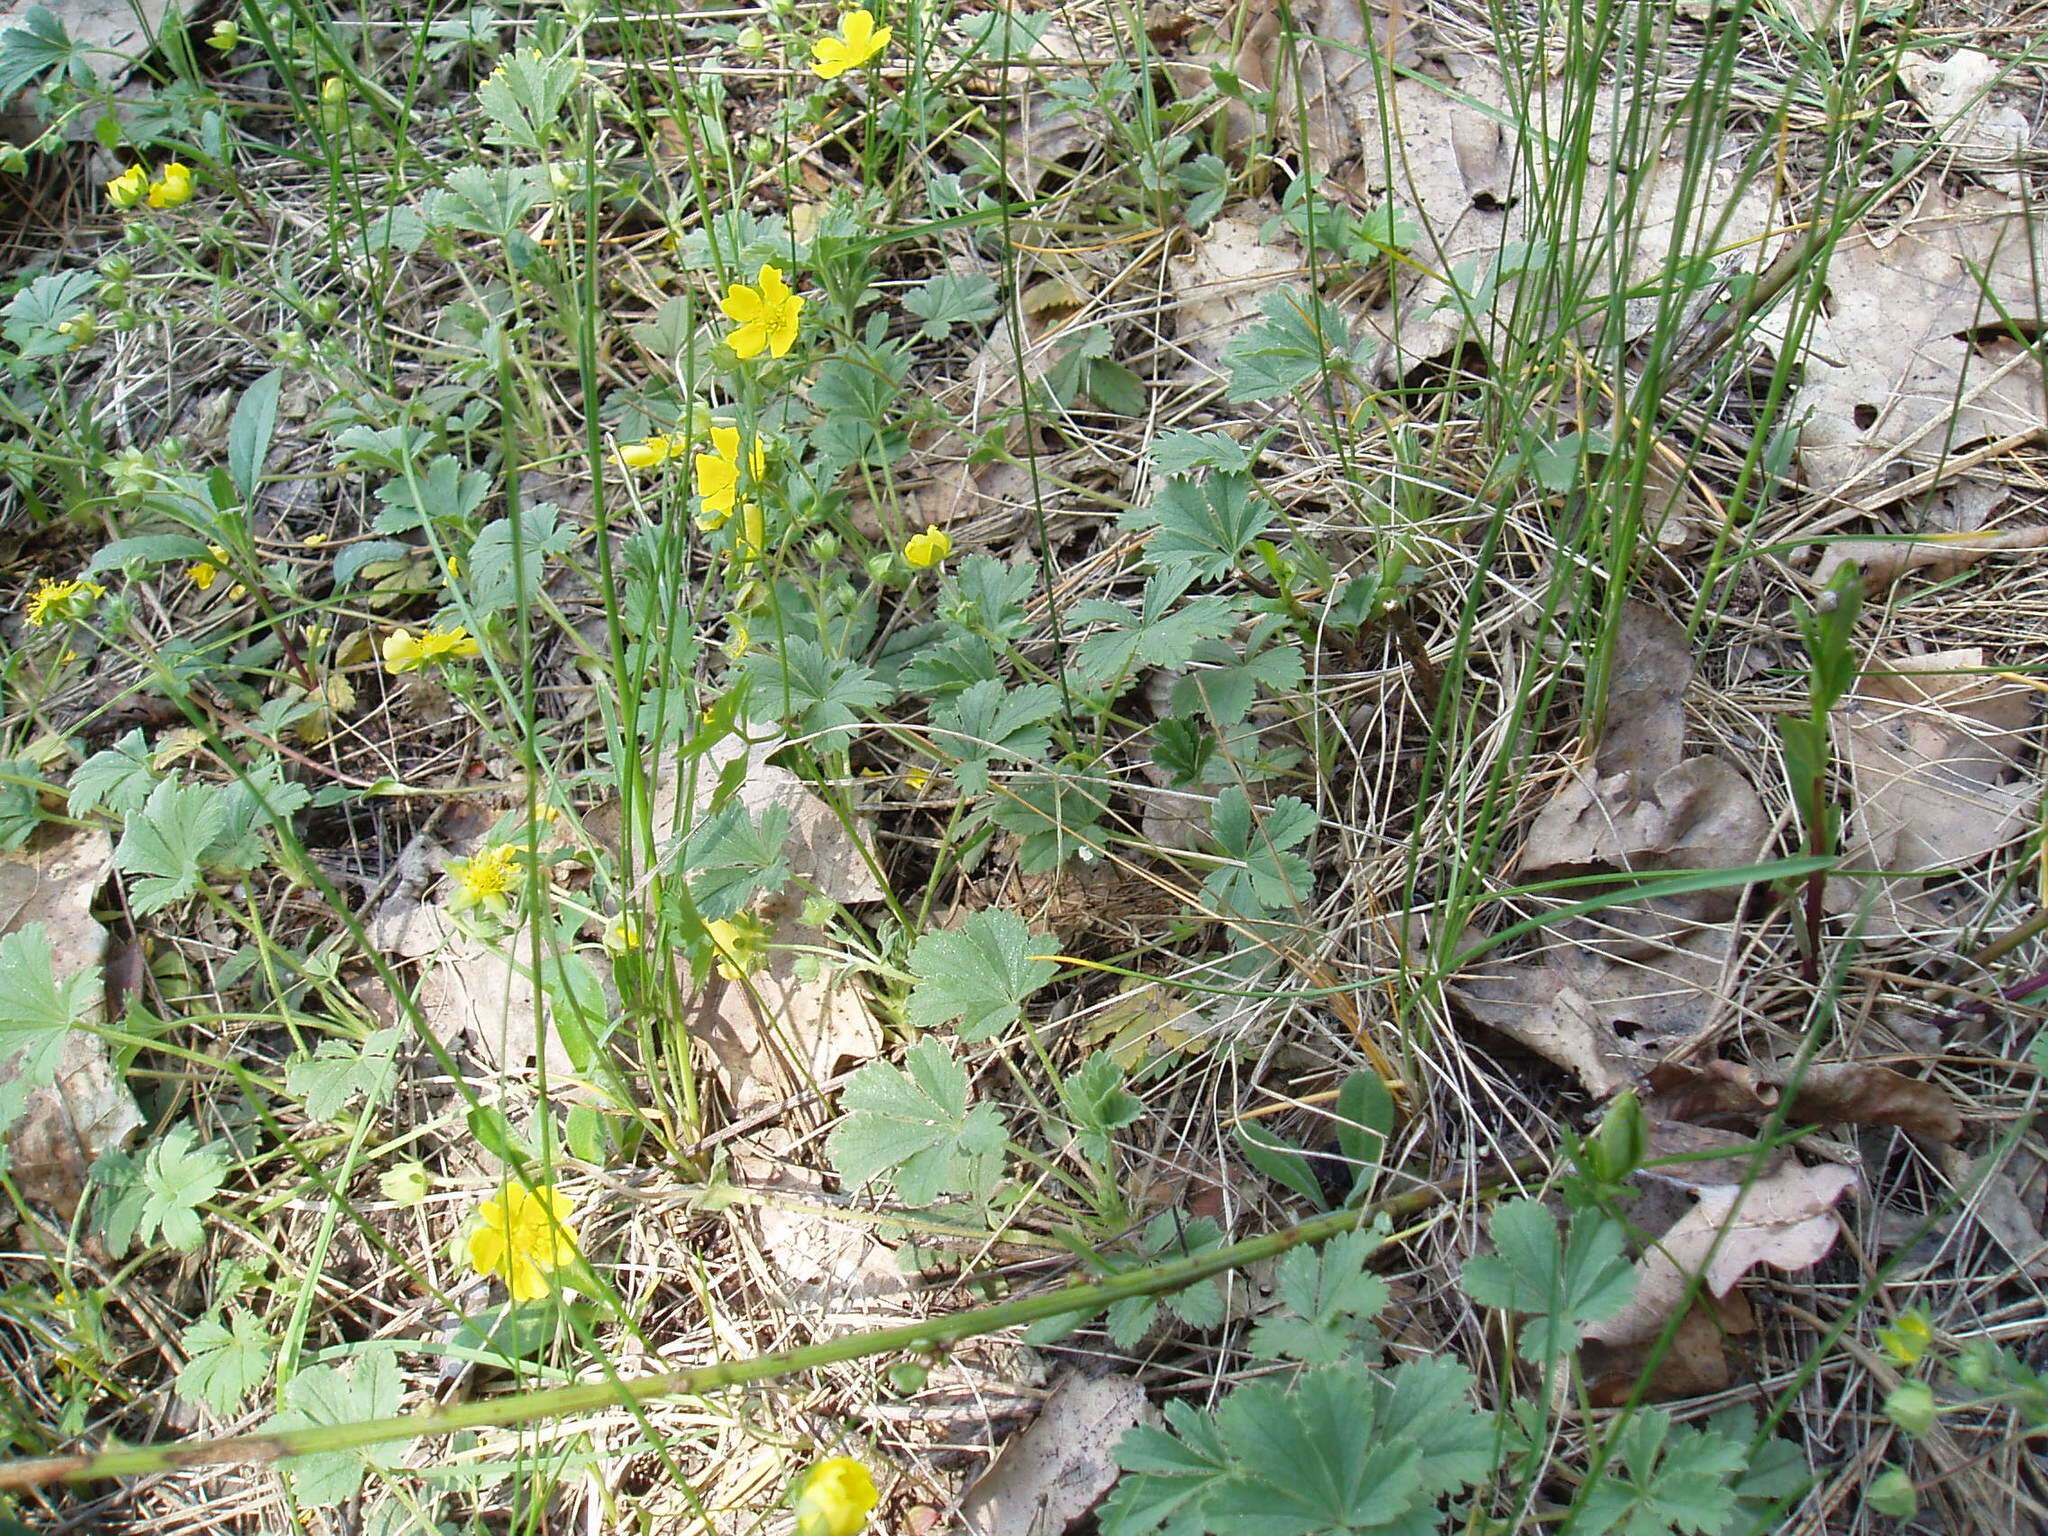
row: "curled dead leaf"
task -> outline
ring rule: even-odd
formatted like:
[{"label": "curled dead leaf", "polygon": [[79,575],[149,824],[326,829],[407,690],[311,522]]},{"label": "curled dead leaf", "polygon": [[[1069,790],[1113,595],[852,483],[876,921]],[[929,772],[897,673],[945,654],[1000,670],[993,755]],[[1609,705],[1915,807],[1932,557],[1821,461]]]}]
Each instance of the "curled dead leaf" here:
[{"label": "curled dead leaf", "polygon": [[1809,1166],[1789,1163],[1749,1185],[1701,1188],[1696,1206],[1669,1229],[1637,1263],[1638,1284],[1634,1298],[1619,1313],[1587,1327],[1586,1339],[1609,1347],[1639,1344],[1655,1338],[1681,1305],[1697,1277],[1702,1297],[1725,1298],[1738,1282],[1761,1264],[1786,1271],[1808,1267],[1827,1255],[1836,1241],[1839,1225],[1832,1209],[1858,1181],[1850,1170],[1831,1164]]},{"label": "curled dead leaf", "polygon": [[1072,1371],[1062,1377],[1031,1424],[1007,1442],[998,1457],[967,1491],[960,1510],[961,1529],[971,1536],[1058,1536],[1084,1519],[1119,1477],[1115,1448],[1128,1429],[1158,1419],[1136,1377],[1115,1373],[1094,1379]]}]

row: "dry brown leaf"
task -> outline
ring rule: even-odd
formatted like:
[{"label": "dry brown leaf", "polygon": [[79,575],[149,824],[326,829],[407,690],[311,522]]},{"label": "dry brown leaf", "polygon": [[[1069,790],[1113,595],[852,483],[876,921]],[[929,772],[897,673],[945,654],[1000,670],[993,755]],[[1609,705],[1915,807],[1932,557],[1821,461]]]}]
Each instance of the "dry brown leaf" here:
[{"label": "dry brown leaf", "polygon": [[1970,866],[2025,831],[2039,792],[2018,761],[2034,721],[2033,693],[2020,680],[1985,674],[1983,651],[1972,648],[1894,660],[1887,668],[1866,670],[1833,719],[1835,745],[1850,769],[1855,798],[1846,861],[1852,867],[1882,870],[1899,877],[1873,881],[1868,893],[1846,876],[1828,883],[1831,909],[1846,912],[1870,902],[1865,938],[1953,926],[1960,919],[1916,872]]},{"label": "dry brown leaf", "polygon": [[781,1103],[828,1080],[842,1061],[865,1062],[881,1052],[882,1035],[855,982],[841,971],[806,971],[805,956],[790,946],[818,947],[828,943],[828,936],[787,913],[779,918],[762,965],[741,983],[716,979],[692,1001],[686,1020],[687,1034],[711,1051],[721,1081],[739,1117]]},{"label": "dry brown leaf", "polygon": [[745,1155],[735,1159],[735,1168],[759,1202],[750,1199],[745,1206],[763,1252],[772,1265],[764,1280],[775,1288],[786,1312],[822,1321],[833,1314],[859,1315],[901,1297],[910,1286],[890,1249],[877,1239],[872,1225],[854,1213],[835,1215],[828,1208],[834,1197],[826,1191],[823,1177],[782,1160]]},{"label": "dry brown leaf", "polygon": [[1828,546],[1823,552],[1814,572],[1815,581],[1825,586],[1843,565],[1855,564],[1863,576],[1866,592],[1880,592],[1910,572],[1928,568],[1945,577],[1993,555],[2048,547],[2048,527],[1994,531],[1972,530],[1889,540],[1849,540]]},{"label": "dry brown leaf", "polygon": [[[67,1221],[74,1215],[87,1185],[89,1168],[103,1151],[120,1148],[144,1121],[131,1093],[111,1068],[105,1041],[88,1029],[75,1028],[65,1038],[52,1084],[33,1089],[5,1139],[12,1177],[26,1199],[49,1204]],[[59,982],[100,967],[106,950],[106,933],[91,915],[91,903],[111,871],[112,843],[104,829],[40,828],[24,848],[0,853],[0,933],[10,933],[28,924],[42,924],[55,979]],[[97,1024],[104,1017],[104,998],[97,995],[83,1023]],[[0,1061],[0,1082],[13,1078],[12,1061]]]},{"label": "dry brown leaf", "polygon": [[1661,1355],[1646,1384],[1641,1381],[1655,1340],[1613,1346],[1588,1339],[1580,1351],[1580,1365],[1590,1403],[1595,1407],[1615,1407],[1639,1395],[1642,1400],[1668,1403],[1725,1390],[1731,1382],[1727,1340],[1755,1331],[1754,1314],[1738,1290],[1723,1298],[1701,1297],[1688,1311],[1666,1351]]},{"label": "dry brown leaf", "polygon": [[2048,289],[2048,220],[2033,220],[2001,195],[1979,189],[1954,202],[1935,194],[1926,210],[1882,245],[1867,232],[1838,243],[1826,271],[1830,306],[1810,338],[1804,383],[1791,407],[1801,426],[1800,450],[1807,483],[1842,498],[1895,455],[1918,467],[1933,464],[1976,442],[2042,431],[2043,374],[2038,358],[2004,330],[2008,323],[2028,328],[2043,323],[2041,294]]},{"label": "dry brown leaf", "polygon": [[1899,54],[1897,72],[1900,83],[1925,112],[1944,145],[1953,151],[1959,167],[1975,172],[1988,185],[2016,198],[2023,194],[2024,184],[2018,162],[2032,135],[2028,120],[2015,106],[1995,101],[1992,94],[2001,84],[2006,67],[1977,50],[1959,49],[1944,61],[1913,51]]},{"label": "dry brown leaf", "polygon": [[1957,1147],[1942,1148],[1939,1166],[1953,1190],[1972,1192],[1965,1214],[1983,1230],[2029,1279],[2048,1280],[2048,1239],[2044,1239],[2036,1210],[2027,1201],[2006,1165],[1997,1164],[1995,1152],[1974,1159]]},{"label": "dry brown leaf", "polygon": [[380,907],[370,926],[371,943],[385,952],[424,962],[414,1002],[427,1029],[450,1050],[458,1049],[466,1036],[481,1063],[488,1069],[519,1075],[538,1056],[543,1058],[548,1076],[555,1084],[568,1085],[577,1074],[556,1030],[547,1027],[544,1051],[542,990],[535,985],[527,960],[530,954],[516,933],[494,946],[464,931],[443,906],[396,894]]},{"label": "dry brown leaf", "polygon": [[1587,1340],[1610,1346],[1628,1346],[1654,1339],[1681,1304],[1696,1275],[1702,1279],[1702,1294],[1720,1299],[1759,1264],[1787,1271],[1814,1265],[1831,1250],[1839,1231],[1833,1207],[1857,1182],[1854,1174],[1838,1165],[1787,1165],[1749,1185],[1702,1188],[1696,1206],[1673,1226],[1637,1264],[1638,1284],[1635,1296],[1619,1313],[1586,1329]]},{"label": "dry brown leaf", "polygon": [[1964,1129],[1960,1111],[1950,1094],[1936,1085],[1869,1062],[1812,1063],[1800,1078],[1790,1116],[1799,1123],[1847,1123],[1897,1126],[1912,1133],[1952,1143]]},{"label": "dry brown leaf", "polygon": [[1265,223],[1278,213],[1270,202],[1237,204],[1227,209],[1191,240],[1188,253],[1169,259],[1168,266],[1175,307],[1175,346],[1185,360],[1177,371],[1179,378],[1199,380],[1222,375],[1221,361],[1228,343],[1259,314],[1260,303],[1280,282],[1303,275],[1301,255],[1292,237],[1284,234],[1268,241],[1262,234]]},{"label": "dry brown leaf", "polygon": [[[1608,868],[1619,871],[1729,868],[1755,862],[1770,835],[1770,817],[1745,777],[1716,755],[1682,758],[1684,731],[1683,697],[1695,671],[1691,648],[1677,624],[1644,604],[1631,602],[1624,610],[1614,644],[1606,707],[1606,728],[1590,766],[1578,772],[1537,815],[1518,863],[1526,875]],[[1723,916],[1731,913],[1740,893],[1701,893],[1686,908],[1694,916]]]},{"label": "dry brown leaf", "polygon": [[1158,1419],[1136,1377],[1114,1373],[1094,1379],[1072,1371],[1060,1379],[1032,1424],[1008,1441],[999,1456],[965,1494],[960,1513],[961,1529],[969,1536],[1060,1536],[1085,1518],[1120,1475],[1114,1451],[1125,1432],[1137,1425]]}]

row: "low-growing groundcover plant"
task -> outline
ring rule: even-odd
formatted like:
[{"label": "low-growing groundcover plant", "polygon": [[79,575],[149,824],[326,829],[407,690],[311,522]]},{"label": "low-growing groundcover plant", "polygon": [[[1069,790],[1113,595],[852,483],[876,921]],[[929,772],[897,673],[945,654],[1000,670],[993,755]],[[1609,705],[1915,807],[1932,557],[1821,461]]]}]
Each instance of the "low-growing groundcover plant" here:
[{"label": "low-growing groundcover plant", "polygon": [[[6,284],[0,863],[0,1340],[10,1379],[0,1517],[34,1524],[439,1531],[910,1528],[948,1509],[1026,1404],[1054,1415],[1062,1371],[1129,1376],[1158,1412],[1052,1467],[1106,1533],[1858,1531],[1926,1509],[1948,1529],[2015,1530],[2044,1385],[2015,1343],[2036,1321],[2022,1152],[2040,1068],[2024,1008],[2040,987],[2028,722],[1996,690],[2044,627],[2031,566],[1912,565],[1913,537],[2040,483],[1958,362],[1907,382],[1949,414],[1832,397],[1889,252],[2026,213],[2034,169],[1958,149],[1995,111],[1999,48],[1913,6],[1428,3],[1367,12],[787,5],[677,14],[579,4],[381,14],[282,0],[167,19],[118,90],[74,17],[37,7],[0,38],[0,96],[31,89],[44,131],[6,161],[23,197]],[[2040,309],[1991,245],[1967,249],[1968,305],[1890,350],[2024,371]],[[1871,717],[1935,657],[1888,758]],[[1970,103],[1925,93],[1932,48],[1979,84]],[[1913,865],[1871,831],[1910,786]],[[1876,893],[1912,880],[1922,924],[1889,932]],[[117,1513],[63,1483],[138,1473]],[[1801,463],[1858,452],[1864,471],[1802,487]]]}]

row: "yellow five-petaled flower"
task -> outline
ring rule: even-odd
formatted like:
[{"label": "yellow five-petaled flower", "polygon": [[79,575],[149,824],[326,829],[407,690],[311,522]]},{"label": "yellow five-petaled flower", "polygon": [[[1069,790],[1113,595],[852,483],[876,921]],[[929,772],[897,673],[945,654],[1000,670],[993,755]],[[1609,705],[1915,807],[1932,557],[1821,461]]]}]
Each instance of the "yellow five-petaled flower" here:
[{"label": "yellow five-petaled flower", "polygon": [[142,202],[149,189],[149,176],[143,166],[136,164],[107,181],[106,186],[109,199],[117,209],[127,210],[135,208]]},{"label": "yellow five-petaled flower", "polygon": [[721,301],[721,309],[738,327],[727,335],[727,342],[740,359],[756,358],[765,348],[777,360],[789,352],[799,334],[799,316],[806,300],[789,288],[781,271],[771,263],[760,266],[754,286],[734,282]]},{"label": "yellow five-petaled flower", "polygon": [[59,580],[43,578],[27,602],[25,617],[28,626],[42,628],[57,620],[74,621],[86,617],[106,591],[103,586],[86,579]]},{"label": "yellow five-petaled flower", "polygon": [[448,660],[478,656],[481,649],[463,626],[448,629],[430,628],[415,637],[408,629],[398,628],[384,639],[381,650],[385,670],[393,676],[411,672]]},{"label": "yellow five-petaled flower", "polygon": [[477,908],[505,917],[511,897],[516,894],[522,881],[521,850],[511,845],[500,845],[486,849],[472,857],[451,859],[446,867],[456,889],[448,906],[451,913]]},{"label": "yellow five-petaled flower", "polygon": [[849,70],[865,65],[886,49],[891,39],[891,30],[886,27],[877,28],[872,13],[864,8],[856,8],[842,16],[838,35],[819,39],[813,43],[811,68],[821,79],[832,80]]},{"label": "yellow five-petaled flower", "polygon": [[149,188],[147,198],[150,207],[159,209],[179,206],[192,198],[194,186],[192,170],[181,163],[173,161],[165,164],[159,177]]},{"label": "yellow five-petaled flower", "polygon": [[209,590],[219,577],[222,565],[230,558],[225,547],[217,544],[207,546],[207,557],[197,561],[187,567],[185,573],[199,591],[204,592]]},{"label": "yellow five-petaled flower", "polygon": [[514,1301],[537,1300],[549,1294],[548,1276],[579,1261],[576,1236],[571,1220],[575,1205],[553,1187],[544,1185],[531,1190],[513,1182],[498,1197],[484,1200],[479,1211],[479,1222],[468,1240],[468,1260],[477,1274],[493,1274],[504,1280]]},{"label": "yellow five-petaled flower", "polygon": [[[734,510],[741,488],[742,466],[741,435],[738,429],[730,427],[713,427],[710,431],[712,452],[695,455],[695,488],[702,504],[706,526],[716,528]],[[745,453],[744,472],[750,484],[759,479],[765,468],[765,455],[758,440],[750,437]]]},{"label": "yellow five-petaled flower", "polygon": [[854,1536],[864,1527],[879,1498],[871,1475],[862,1463],[850,1457],[833,1457],[821,1462],[809,1470],[795,1488],[794,1506],[798,1536]]},{"label": "yellow five-petaled flower", "polygon": [[659,467],[681,453],[683,445],[680,439],[664,434],[657,434],[636,442],[621,445],[617,450],[621,463],[628,469],[645,470]]},{"label": "yellow five-petaled flower", "polygon": [[924,532],[914,535],[906,541],[904,552],[905,559],[913,568],[928,569],[939,565],[951,554],[952,544],[949,534],[934,525],[928,525]]}]

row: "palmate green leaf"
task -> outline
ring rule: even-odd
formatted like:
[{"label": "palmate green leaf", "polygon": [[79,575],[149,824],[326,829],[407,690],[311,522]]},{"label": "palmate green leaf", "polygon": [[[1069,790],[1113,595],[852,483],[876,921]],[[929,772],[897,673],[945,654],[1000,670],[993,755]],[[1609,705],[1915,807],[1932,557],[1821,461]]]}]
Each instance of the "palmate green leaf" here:
[{"label": "palmate green leaf", "polygon": [[60,981],[55,977],[48,931],[41,923],[30,923],[0,938],[0,1065],[11,1065],[10,1079],[0,1083],[0,1131],[13,1122],[25,1106],[30,1089],[53,1082],[65,1040],[101,995],[102,977],[98,964]]},{"label": "palmate green leaf", "polygon": [[542,172],[538,166],[486,168],[475,164],[462,166],[447,177],[444,191],[432,200],[427,213],[432,225],[469,232],[515,244],[515,238],[524,239],[526,221],[542,196]]},{"label": "palmate green leaf", "polygon": [[1016,866],[1025,874],[1048,873],[1076,855],[1098,856],[1106,845],[1099,825],[1108,809],[1107,791],[1089,776],[1057,769],[1043,773],[1026,775],[1002,786],[985,801],[981,814],[994,825],[1020,838]]},{"label": "palmate green leaf", "polygon": [[71,271],[46,273],[32,280],[0,310],[5,317],[0,333],[17,346],[24,357],[53,356],[72,350],[73,338],[57,329],[83,312],[88,300],[99,288],[102,278],[93,269],[76,269]]},{"label": "palmate green leaf", "polygon": [[471,604],[481,613],[490,614],[537,602],[547,564],[567,553],[577,543],[577,529],[560,525],[558,508],[549,502],[520,508],[516,560],[513,520],[501,517],[486,525],[472,542],[465,563],[464,578]]},{"label": "palmate green leaf", "polygon": [[1186,567],[1198,580],[1216,580],[1226,576],[1271,522],[1273,512],[1250,474],[1232,471],[1213,474],[1204,480],[1170,478],[1152,506],[1127,512],[1119,518],[1119,527],[1129,532],[1153,531],[1145,553],[1155,569]]},{"label": "palmate green leaf", "polygon": [[549,59],[534,48],[509,53],[477,89],[475,98],[493,124],[485,136],[487,142],[511,145],[536,152],[545,151],[556,128],[561,110],[581,73],[580,63],[573,57]]},{"label": "palmate green leaf", "polygon": [[[263,1425],[269,1431],[350,1424],[397,1414],[403,1400],[403,1385],[394,1349],[372,1344],[345,1366],[318,1364],[302,1370],[284,1386],[285,1409]],[[369,1468],[396,1465],[404,1453],[402,1442],[293,1457],[283,1463],[298,1503],[312,1509],[331,1508],[355,1497]]]},{"label": "palmate green leaf", "polygon": [[232,1309],[230,1327],[211,1317],[202,1318],[185,1331],[180,1342],[188,1360],[176,1375],[176,1395],[187,1404],[204,1404],[223,1418],[230,1416],[248,1394],[269,1372],[279,1344],[268,1332],[259,1317],[245,1309]]},{"label": "palmate green leaf", "polygon": [[1034,934],[1015,913],[990,908],[970,915],[957,931],[934,931],[919,938],[909,954],[910,969],[919,978],[908,999],[904,1013],[914,1028],[930,1031],[958,1020],[957,1035],[965,1043],[986,1039],[1018,1023],[1024,1003],[1057,975],[1058,964],[1042,955],[1058,946],[1049,934]]},{"label": "palmate green leaf", "polygon": [[164,1241],[183,1252],[197,1248],[205,1232],[197,1208],[220,1191],[229,1167],[228,1160],[217,1144],[196,1147],[197,1132],[188,1124],[179,1124],[168,1131],[140,1162],[103,1158],[95,1166],[95,1176],[114,1190],[102,1222],[109,1249],[117,1258],[125,1255],[131,1243],[152,1244],[160,1233]]},{"label": "palmate green leaf", "polygon": [[453,455],[441,454],[410,480],[402,477],[383,485],[375,494],[385,508],[374,520],[373,531],[387,535],[412,531],[431,522],[444,529],[459,524],[483,504],[490,491],[491,479],[483,471],[465,468]]},{"label": "palmate green leaf", "polygon": [[[700,916],[711,921],[731,918],[764,892],[779,890],[791,878],[791,868],[784,856],[792,821],[788,805],[765,806],[757,823],[743,803],[734,800],[689,835],[683,857],[684,870],[691,875],[690,890]],[[744,758],[733,765],[744,769]]]},{"label": "palmate green leaf", "polygon": [[996,317],[1000,312],[996,284],[986,275],[942,272],[904,294],[904,308],[921,319],[920,335],[927,340],[944,340],[955,325],[977,325]]},{"label": "palmate green leaf", "polygon": [[332,1039],[322,1042],[313,1055],[290,1064],[286,1070],[286,1088],[301,1099],[304,1112],[313,1122],[330,1123],[350,1101],[359,1098],[373,1105],[387,1092],[395,1077],[395,1053],[404,1032],[396,1027],[377,1030],[361,1042]]},{"label": "palmate green leaf", "polygon": [[136,914],[147,915],[195,893],[200,887],[209,848],[229,829],[229,805],[222,789],[204,784],[187,785],[174,778],[161,781],[151,792],[140,813],[129,818],[113,856],[113,867],[136,878],[129,887],[129,901]]},{"label": "palmate green leaf", "polygon": [[1341,314],[1319,296],[1303,288],[1283,288],[1269,295],[1261,304],[1263,317],[1227,345],[1223,360],[1231,375],[1226,398],[1232,403],[1272,399],[1319,378],[1335,362],[1347,360],[1350,346],[1349,330]]},{"label": "palmate green leaf", "polygon": [[792,636],[777,654],[755,653],[744,659],[754,683],[753,700],[779,712],[793,733],[817,738],[812,744],[821,751],[841,743],[862,712],[880,709],[894,697],[894,690],[877,679],[871,667],[846,658],[828,655],[816,641]]},{"label": "palmate green leaf", "polygon": [[1071,655],[1071,669],[1094,687],[1104,687],[1124,681],[1136,666],[1179,667],[1187,665],[1204,638],[1230,634],[1238,622],[1239,610],[1221,597],[1211,595],[1181,601],[1195,575],[1192,567],[1183,565],[1156,572],[1147,584],[1136,612],[1118,603],[1097,599],[1074,604],[1069,617],[1076,625],[1105,625],[1104,629],[1084,639]]},{"label": "palmate green leaf", "polygon": [[1219,912],[1256,916],[1300,906],[1313,891],[1312,868],[1306,856],[1290,851],[1308,839],[1319,822],[1313,807],[1295,797],[1283,796],[1257,815],[1244,788],[1233,785],[1219,795],[1212,814],[1211,830],[1221,856],[1238,862],[1213,871],[1204,881],[1204,893]]},{"label": "palmate green leaf", "polygon": [[967,1074],[940,1042],[927,1038],[909,1048],[903,1070],[879,1061],[861,1069],[848,1083],[842,1098],[843,1118],[827,1140],[827,1151],[835,1168],[850,1186],[859,1187],[889,1173],[899,1198],[910,1207],[930,1206],[949,1194],[985,1200],[1000,1179],[1008,1129],[996,1107],[980,1103],[969,1108]]},{"label": "palmate green leaf", "polygon": [[1057,689],[1047,683],[1008,688],[998,680],[986,680],[972,685],[933,711],[932,722],[941,749],[955,758],[954,776],[964,794],[978,796],[986,791],[991,763],[999,757],[1015,762],[1043,761],[1051,751],[1051,736],[1047,723],[1062,715],[1064,706]]},{"label": "palmate green leaf", "polygon": [[1125,1071],[1108,1051],[1098,1050],[1061,1082],[1061,1098],[1074,1124],[1076,1138],[1084,1154],[1097,1165],[1108,1163],[1113,1133],[1134,1123],[1146,1113],[1144,1103],[1125,1089]]},{"label": "palmate green leaf", "polygon": [[1520,1352],[1530,1362],[1546,1366],[1577,1346],[1586,1325],[1614,1315],[1632,1299],[1636,1283],[1635,1272],[1624,1256],[1627,1236],[1619,1223],[1594,1211],[1575,1215],[1568,1240],[1561,1242],[1556,1218],[1537,1200],[1517,1200],[1498,1207],[1489,1227],[1496,1253],[1468,1258],[1463,1269],[1464,1290],[1479,1304],[1529,1316],[1521,1331]]},{"label": "palmate green leaf", "polygon": [[1379,1531],[1409,1535],[1437,1529],[1436,1500],[1484,1477],[1490,1469],[1490,1423],[1468,1405],[1472,1376],[1452,1360],[1427,1360],[1402,1366],[1380,1381],[1356,1358],[1305,1371],[1292,1383],[1272,1376],[1238,1388],[1209,1416],[1180,1404],[1168,1409],[1170,1433],[1145,1427],[1128,1432],[1117,1449],[1125,1475],[1100,1512],[1103,1536],[1142,1536],[1159,1529],[1173,1536],[1336,1536]]},{"label": "palmate green leaf", "polygon": [[1263,1319],[1252,1330],[1247,1346],[1255,1353],[1272,1359],[1289,1358],[1313,1364],[1329,1364],[1353,1353],[1369,1353],[1377,1347],[1378,1333],[1371,1321],[1387,1304],[1391,1293],[1385,1282],[1364,1270],[1366,1262],[1381,1244],[1374,1234],[1360,1231],[1341,1234],[1318,1249],[1298,1248],[1282,1258],[1276,1270],[1277,1293],[1287,1315]]},{"label": "palmate green leaf", "polygon": [[1618,1432],[1617,1454],[1604,1476],[1589,1488],[1571,1525],[1574,1536],[1601,1536],[1612,1530],[1627,1536],[1714,1536],[1738,1513],[1734,1479],[1746,1470],[1749,1459],[1748,1443],[1715,1429],[1673,1428],[1668,1413],[1648,1408],[1637,1412]]},{"label": "palmate green leaf", "polygon": [[1206,469],[1241,471],[1250,468],[1253,458],[1252,451],[1219,429],[1174,429],[1160,433],[1151,444],[1154,463],[1160,474],[1170,478],[1189,478]]},{"label": "palmate green leaf", "polygon": [[[1152,1327],[1161,1305],[1191,1327],[1204,1330],[1219,1327],[1225,1317],[1224,1295],[1218,1280],[1210,1278],[1165,1294],[1128,1298],[1110,1305],[1105,1318],[1111,1341],[1120,1349],[1134,1349]],[[1219,1225],[1209,1218],[1188,1219],[1169,1209],[1152,1218],[1143,1231],[1134,1251],[1115,1255],[1102,1262],[1104,1274],[1116,1274],[1210,1251],[1223,1245],[1224,1235]],[[1072,1326],[1086,1320],[1076,1317]]]},{"label": "palmate green leaf", "polygon": [[62,20],[45,6],[35,5],[23,14],[19,25],[0,31],[0,106],[5,104],[41,75],[48,74],[56,81],[68,80],[83,87],[94,81],[87,49],[71,38]]}]

